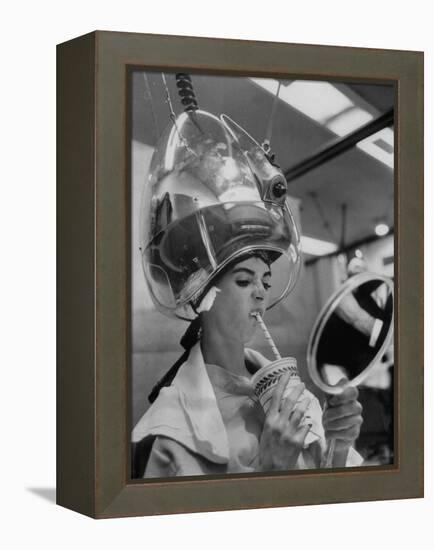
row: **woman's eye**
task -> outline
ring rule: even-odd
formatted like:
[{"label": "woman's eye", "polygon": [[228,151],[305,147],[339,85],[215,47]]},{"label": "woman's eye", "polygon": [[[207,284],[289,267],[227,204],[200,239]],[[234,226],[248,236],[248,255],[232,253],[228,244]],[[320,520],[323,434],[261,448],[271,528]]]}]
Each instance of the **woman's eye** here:
[{"label": "woman's eye", "polygon": [[[235,281],[238,286],[242,287],[246,287],[252,283],[252,281],[248,280],[239,280]],[[269,290],[271,288],[271,284],[267,282],[263,281],[262,284],[265,290]]]}]

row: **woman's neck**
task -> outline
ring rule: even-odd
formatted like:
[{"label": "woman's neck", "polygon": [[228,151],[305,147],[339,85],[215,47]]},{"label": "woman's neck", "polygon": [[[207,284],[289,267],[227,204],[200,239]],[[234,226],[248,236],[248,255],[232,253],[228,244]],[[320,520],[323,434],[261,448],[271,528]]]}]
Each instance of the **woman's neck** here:
[{"label": "woman's neck", "polygon": [[223,335],[217,331],[209,331],[204,327],[201,343],[201,348],[205,363],[214,364],[226,369],[234,374],[242,376],[248,375],[245,365],[244,350],[244,344],[237,339],[228,338],[228,335]]}]

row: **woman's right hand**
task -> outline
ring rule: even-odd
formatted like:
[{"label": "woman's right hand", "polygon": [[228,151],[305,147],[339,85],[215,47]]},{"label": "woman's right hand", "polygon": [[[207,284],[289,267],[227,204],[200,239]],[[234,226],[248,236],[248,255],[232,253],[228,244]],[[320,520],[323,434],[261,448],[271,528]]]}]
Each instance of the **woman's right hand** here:
[{"label": "woman's right hand", "polygon": [[297,403],[306,386],[302,382],[294,387],[288,396],[282,399],[287,384],[290,378],[289,374],[282,376],[274,392],[269,410],[265,418],[264,426],[260,442],[260,466],[262,471],[275,470],[286,470],[294,468],[303,446],[311,425],[300,425],[311,401],[309,397]]}]

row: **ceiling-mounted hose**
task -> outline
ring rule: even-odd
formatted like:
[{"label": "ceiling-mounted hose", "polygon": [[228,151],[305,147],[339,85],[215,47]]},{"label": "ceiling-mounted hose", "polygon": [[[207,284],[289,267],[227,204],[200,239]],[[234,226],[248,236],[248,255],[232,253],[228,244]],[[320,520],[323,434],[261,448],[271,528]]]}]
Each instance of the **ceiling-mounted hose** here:
[{"label": "ceiling-mounted hose", "polygon": [[188,74],[184,73],[176,73],[176,84],[178,89],[178,93],[181,99],[181,103],[183,104],[185,112],[191,113],[199,109],[192,83],[191,78]]}]

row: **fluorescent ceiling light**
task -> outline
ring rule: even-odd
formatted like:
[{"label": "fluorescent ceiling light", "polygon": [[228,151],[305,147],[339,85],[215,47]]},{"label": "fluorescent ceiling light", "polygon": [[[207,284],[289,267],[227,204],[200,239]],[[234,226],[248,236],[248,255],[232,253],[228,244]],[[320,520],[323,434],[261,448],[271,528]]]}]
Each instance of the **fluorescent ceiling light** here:
[{"label": "fluorescent ceiling light", "polygon": [[374,118],[370,113],[358,107],[355,107],[338,115],[326,124],[329,129],[339,136],[344,136],[366,124]]},{"label": "fluorescent ceiling light", "polygon": [[329,118],[352,106],[351,100],[338,90],[331,84],[324,82],[302,81],[296,81],[281,90],[283,98],[294,107],[305,114],[319,122],[324,122]]},{"label": "fluorescent ceiling light", "polygon": [[[312,81],[301,81],[297,80],[286,85],[282,83],[279,93],[279,98],[304,114],[322,124],[339,113],[353,106],[352,101],[344,94],[331,84],[326,82]],[[251,80],[274,95],[276,94],[278,86],[278,80],[266,79],[252,78]]]},{"label": "fluorescent ceiling light", "polygon": [[301,249],[303,253],[317,256],[321,256],[325,255],[330,254],[337,251],[338,247],[335,243],[313,238],[307,236],[301,235]]},{"label": "fluorescent ceiling light", "polygon": [[[384,128],[384,129],[370,136],[357,144],[359,148],[368,154],[392,168],[394,167],[394,155],[393,151],[394,139],[394,133],[392,129],[388,128]],[[385,148],[380,146],[375,143],[377,140],[379,143],[384,142],[391,147],[387,152]]]}]

